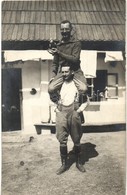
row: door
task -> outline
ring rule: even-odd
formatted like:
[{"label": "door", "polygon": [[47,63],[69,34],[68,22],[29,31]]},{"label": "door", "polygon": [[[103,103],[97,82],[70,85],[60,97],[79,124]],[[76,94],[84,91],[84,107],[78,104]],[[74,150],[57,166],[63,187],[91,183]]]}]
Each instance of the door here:
[{"label": "door", "polygon": [[21,85],[21,69],[19,68],[12,68],[8,69],[2,69],[2,131],[8,131],[21,130],[21,124],[20,99],[20,90],[22,86]]},{"label": "door", "polygon": [[97,70],[97,73],[96,71],[97,76],[94,80],[94,89],[96,96],[97,100],[96,98],[96,101],[100,101],[101,97],[101,93],[104,93],[105,89],[105,88],[107,85],[107,70]]}]

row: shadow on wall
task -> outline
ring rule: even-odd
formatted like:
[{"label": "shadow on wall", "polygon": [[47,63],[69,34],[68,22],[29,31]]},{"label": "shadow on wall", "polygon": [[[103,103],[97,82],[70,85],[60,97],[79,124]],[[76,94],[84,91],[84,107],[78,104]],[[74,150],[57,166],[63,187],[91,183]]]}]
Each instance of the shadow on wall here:
[{"label": "shadow on wall", "polygon": [[118,124],[101,125],[94,125],[90,126],[92,125],[86,126],[82,126],[83,133],[90,133],[94,132],[99,133],[97,132],[101,133],[100,132],[102,133],[105,132],[110,132],[125,131],[126,129],[126,124],[124,123],[120,123]]},{"label": "shadow on wall", "polygon": [[91,104],[90,102],[90,105],[84,110],[87,111],[100,111],[100,103],[98,102],[95,103],[97,104]]}]

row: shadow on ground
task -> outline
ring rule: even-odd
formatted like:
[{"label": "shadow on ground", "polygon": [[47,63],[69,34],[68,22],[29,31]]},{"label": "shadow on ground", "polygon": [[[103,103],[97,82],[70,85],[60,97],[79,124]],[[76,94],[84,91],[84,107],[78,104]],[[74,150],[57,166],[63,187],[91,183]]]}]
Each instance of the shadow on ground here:
[{"label": "shadow on ground", "polygon": [[[89,142],[87,143],[85,143],[81,144],[82,156],[81,160],[83,165],[86,163],[84,162],[88,162],[90,158],[93,158],[99,155],[100,154],[96,151],[95,147],[96,149],[96,145]],[[68,168],[69,168],[71,167],[74,162],[75,164],[75,154],[73,149],[69,152],[68,157]]]}]

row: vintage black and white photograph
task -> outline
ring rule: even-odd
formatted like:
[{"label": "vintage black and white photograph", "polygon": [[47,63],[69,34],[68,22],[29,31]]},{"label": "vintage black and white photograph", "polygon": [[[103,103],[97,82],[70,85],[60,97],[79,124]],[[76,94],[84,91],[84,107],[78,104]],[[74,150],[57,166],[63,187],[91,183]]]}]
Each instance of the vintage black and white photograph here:
[{"label": "vintage black and white photograph", "polygon": [[126,195],[126,65],[125,34],[126,0],[16,0],[3,0],[1,3],[1,119],[2,121],[1,128],[1,194],[4,195]]}]

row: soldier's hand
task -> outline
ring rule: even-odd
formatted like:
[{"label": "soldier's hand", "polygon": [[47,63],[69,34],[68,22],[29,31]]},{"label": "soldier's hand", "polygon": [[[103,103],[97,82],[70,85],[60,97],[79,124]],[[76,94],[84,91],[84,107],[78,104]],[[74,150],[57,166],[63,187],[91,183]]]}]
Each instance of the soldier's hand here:
[{"label": "soldier's hand", "polygon": [[57,52],[58,54],[58,52],[57,48],[51,48],[53,49],[48,49],[48,52],[53,55],[55,55]]},{"label": "soldier's hand", "polygon": [[80,113],[81,112],[80,107],[77,111],[77,113]]},{"label": "soldier's hand", "polygon": [[49,83],[51,83],[54,79],[54,77],[50,79]]},{"label": "soldier's hand", "polygon": [[58,108],[57,108],[53,111],[57,113],[60,112]]}]

